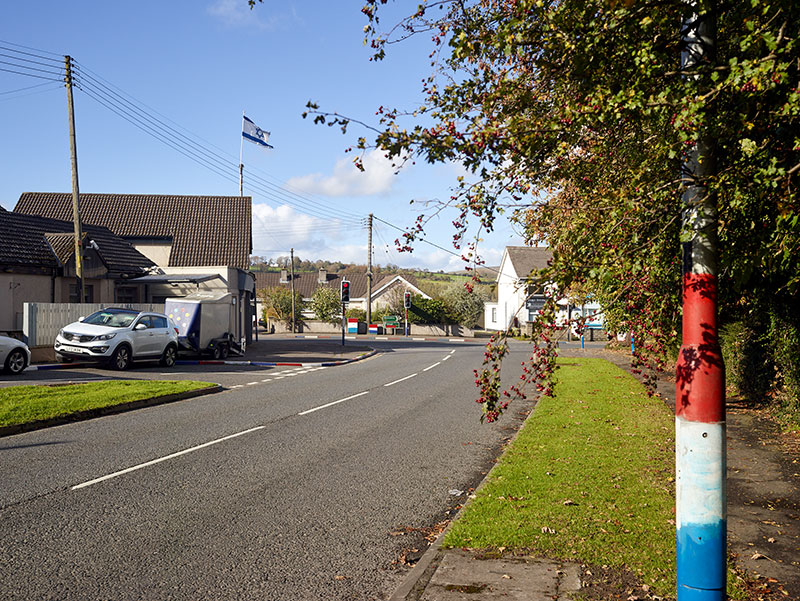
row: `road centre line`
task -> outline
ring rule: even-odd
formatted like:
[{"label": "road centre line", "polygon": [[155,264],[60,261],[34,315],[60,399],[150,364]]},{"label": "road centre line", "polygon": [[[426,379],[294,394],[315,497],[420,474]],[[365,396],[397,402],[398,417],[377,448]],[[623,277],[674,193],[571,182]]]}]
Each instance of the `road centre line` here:
[{"label": "road centre line", "polygon": [[365,391],[336,401],[320,406],[298,413],[299,416],[303,416],[325,408],[347,401],[358,397],[363,396],[369,393],[369,391]]},{"label": "road centre line", "polygon": [[423,372],[427,372],[428,370],[432,369],[437,366],[440,365],[441,362],[436,362],[436,363],[422,370]]},{"label": "road centre line", "polygon": [[416,373],[410,375],[392,382],[382,385],[385,387],[391,386],[419,375]]},{"label": "road centre line", "polygon": [[448,360],[451,356],[452,355],[445,355],[447,356],[443,357],[442,361],[444,361]]},{"label": "road centre line", "polygon": [[234,438],[266,428],[266,426],[259,426],[237,433],[233,434],[211,441],[147,462],[118,471],[71,487],[71,490],[77,490],[86,487],[147,467],[202,449]]}]

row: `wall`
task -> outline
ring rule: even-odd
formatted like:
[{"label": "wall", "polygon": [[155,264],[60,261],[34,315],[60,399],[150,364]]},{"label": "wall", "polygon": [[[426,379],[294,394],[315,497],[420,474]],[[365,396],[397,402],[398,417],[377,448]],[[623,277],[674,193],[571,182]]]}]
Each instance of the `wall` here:
[{"label": "wall", "polygon": [[18,274],[1,273],[0,278],[0,331],[21,331],[23,327],[24,301],[38,301],[51,302],[52,279],[50,275]]}]

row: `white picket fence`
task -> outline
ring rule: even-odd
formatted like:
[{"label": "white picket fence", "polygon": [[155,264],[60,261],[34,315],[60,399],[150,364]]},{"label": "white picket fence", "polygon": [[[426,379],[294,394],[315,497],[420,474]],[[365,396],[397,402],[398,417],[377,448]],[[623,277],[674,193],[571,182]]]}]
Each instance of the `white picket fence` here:
[{"label": "white picket fence", "polygon": [[[31,347],[41,347],[52,346],[60,329],[69,324],[89,315],[94,312],[109,307],[105,304],[91,303],[36,303],[24,303],[23,314],[23,332],[27,339],[27,344]],[[117,303],[115,307],[127,308],[143,311],[164,312],[164,304],[141,303],[135,304]]]}]

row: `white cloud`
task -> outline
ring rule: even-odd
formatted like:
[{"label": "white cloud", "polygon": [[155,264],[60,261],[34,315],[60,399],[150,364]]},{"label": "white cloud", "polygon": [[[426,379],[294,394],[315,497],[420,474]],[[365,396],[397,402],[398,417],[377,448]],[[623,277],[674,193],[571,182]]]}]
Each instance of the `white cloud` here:
[{"label": "white cloud", "polygon": [[288,205],[284,205],[274,208],[266,204],[252,204],[253,254],[268,256],[278,253],[269,251],[279,251],[287,253],[291,247],[312,247],[326,236],[336,234],[341,225],[338,221],[331,221],[319,219],[296,211]]},{"label": "white cloud", "polygon": [[343,158],[337,161],[334,167],[332,175],[328,176],[316,173],[290,179],[286,184],[290,187],[298,189],[306,193],[337,197],[346,196],[366,196],[387,194],[391,189],[395,181],[395,174],[398,169],[380,150],[373,150],[366,155],[363,160],[364,172],[358,170],[349,158]]}]

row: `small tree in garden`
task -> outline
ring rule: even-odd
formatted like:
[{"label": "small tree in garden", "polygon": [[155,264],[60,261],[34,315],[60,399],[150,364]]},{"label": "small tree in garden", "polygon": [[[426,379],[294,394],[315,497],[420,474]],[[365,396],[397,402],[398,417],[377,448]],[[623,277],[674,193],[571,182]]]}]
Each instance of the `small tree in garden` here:
[{"label": "small tree in garden", "polygon": [[318,287],[313,294],[310,305],[315,314],[316,319],[330,323],[337,323],[341,321],[341,310],[342,308],[340,296],[336,289],[329,287]]},{"label": "small tree in garden", "polygon": [[473,327],[480,322],[484,314],[484,307],[487,297],[483,292],[475,288],[470,291],[463,285],[455,283],[448,287],[445,291],[442,298],[448,309],[449,313],[456,322],[465,327]]},{"label": "small tree in garden", "polygon": [[[280,320],[288,325],[292,323],[292,293],[288,288],[280,287],[272,287],[260,290],[258,294],[262,301],[264,309],[264,319],[266,320],[268,311],[272,309],[278,316]],[[304,303],[302,296],[299,292],[295,292],[294,315],[295,324],[300,321]]]}]

